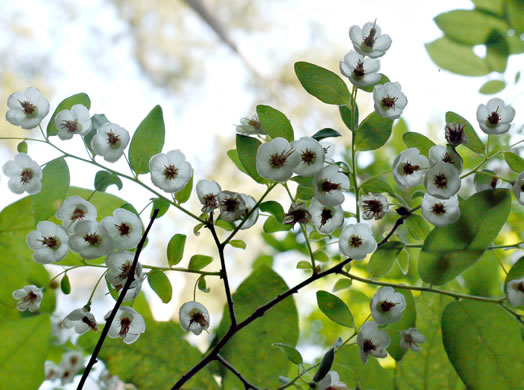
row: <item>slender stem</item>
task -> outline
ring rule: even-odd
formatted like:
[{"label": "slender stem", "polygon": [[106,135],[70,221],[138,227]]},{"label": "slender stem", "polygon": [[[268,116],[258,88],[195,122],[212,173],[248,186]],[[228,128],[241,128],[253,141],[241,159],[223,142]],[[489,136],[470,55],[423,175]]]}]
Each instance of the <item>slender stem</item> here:
[{"label": "slender stem", "polygon": [[508,275],[508,273],[502,261],[501,260],[498,256],[494,256],[496,257],[499,264],[501,268],[506,276]]},{"label": "slender stem", "polygon": [[303,224],[300,224],[301,229],[304,236],[305,241],[310,257],[312,265],[313,273],[315,273],[317,272],[316,268],[316,264],[314,256],[308,236],[306,228]]},{"label": "slender stem", "polygon": [[227,368],[243,383],[246,390],[251,389],[258,390],[260,389],[256,387],[249,382],[243,377],[239,371],[235,369],[232,365],[219,354],[216,355],[216,360],[220,361],[223,365]]},{"label": "slender stem", "polygon": [[104,276],[108,271],[109,270],[105,270],[100,277],[96,283],[93,289],[86,305],[86,306],[90,306],[92,301],[92,299],[100,282],[103,278]]},{"label": "slender stem", "polygon": [[354,185],[355,197],[355,205],[357,222],[360,222],[359,195],[359,188],[357,180],[357,170],[356,161],[357,151],[355,145],[355,137],[357,124],[355,115],[356,109],[356,98],[358,89],[354,85],[351,96],[352,118],[353,126],[352,137],[351,151],[352,153],[352,180]]},{"label": "slender stem", "polygon": [[147,207],[153,203],[152,199],[151,201],[146,204],[146,206],[144,206],[142,210],[137,214],[140,215],[144,212]]},{"label": "slender stem", "polygon": [[504,309],[509,313],[515,317],[518,321],[524,324],[524,316],[520,314],[519,314],[510,308],[505,305],[501,303],[500,306]]}]

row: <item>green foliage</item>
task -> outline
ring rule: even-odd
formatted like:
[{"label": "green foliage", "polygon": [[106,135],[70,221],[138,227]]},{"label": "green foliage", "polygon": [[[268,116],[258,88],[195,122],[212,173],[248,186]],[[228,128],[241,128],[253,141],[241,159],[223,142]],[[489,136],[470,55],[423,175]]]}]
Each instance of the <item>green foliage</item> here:
[{"label": "green foliage", "polygon": [[236,149],[232,149],[227,152],[227,154],[230,159],[240,171],[248,175],[249,175],[247,171],[244,167],[240,161],[238,153]]},{"label": "green foliage", "polygon": [[239,160],[243,167],[246,173],[254,179],[257,183],[263,184],[267,182],[267,180],[261,177],[258,173],[256,166],[256,156],[258,148],[261,144],[259,140],[255,138],[236,134],[236,147]]},{"label": "green foliage", "polygon": [[170,204],[166,199],[162,198],[151,198],[152,202],[152,207],[150,215],[150,219],[152,217],[155,209],[159,209],[159,214],[158,212],[157,218],[159,218],[163,216],[168,210],[170,206]]},{"label": "green foliage", "polygon": [[332,290],[332,292],[335,292],[350,288],[352,285],[352,280],[347,278],[341,278],[343,279],[339,279],[335,284]]},{"label": "green foliage", "polygon": [[241,249],[246,249],[247,245],[243,240],[232,240],[228,243],[233,247]]},{"label": "green foliage", "polygon": [[48,123],[47,130],[47,136],[55,136],[59,133],[55,123],[55,118],[57,114],[64,110],[70,110],[73,105],[80,104],[84,105],[89,111],[91,104],[88,94],[83,93],[78,93],[67,98],[62,101],[56,108]]},{"label": "green foliage", "polygon": [[103,192],[111,185],[116,185],[119,191],[122,189],[123,184],[120,178],[116,175],[110,172],[106,171],[98,171],[95,176],[94,185],[95,190]]},{"label": "green foliage", "polygon": [[402,314],[401,320],[395,323],[390,324],[384,329],[390,337],[390,344],[387,349],[389,353],[396,361],[400,361],[404,356],[407,351],[400,347],[400,332],[411,328],[415,328],[416,318],[416,310],[414,298],[410,290],[400,289],[395,289],[395,292],[402,294],[405,298],[406,302],[406,308]]},{"label": "green foliage", "polygon": [[267,212],[271,214],[276,218],[278,222],[282,222],[284,217],[284,210],[280,203],[279,203],[275,201],[265,201],[267,202],[263,202],[259,205],[260,211],[265,212]]},{"label": "green foliage", "polygon": [[28,146],[27,142],[23,141],[19,143],[18,143],[17,147],[17,151],[20,153],[28,153]]},{"label": "green foliage", "polygon": [[360,187],[362,193],[366,194],[367,193],[387,193],[395,197],[395,192],[389,183],[382,179],[378,178],[371,178],[362,183]]},{"label": "green foliage", "polygon": [[518,155],[512,152],[505,152],[504,155],[505,160],[509,167],[514,171],[518,173],[524,171],[524,159],[522,158]]},{"label": "green foliage", "polygon": [[506,293],[507,289],[507,285],[510,281],[524,277],[524,256],[519,258],[517,262],[512,266],[507,275],[504,284],[504,290]]},{"label": "green foliage", "polygon": [[329,292],[320,290],[321,291],[317,291],[317,303],[320,310],[329,318],[336,323],[345,327],[351,328],[355,328],[355,323],[352,315],[350,310],[344,302],[344,301]]},{"label": "green foliage", "polygon": [[352,107],[346,104],[347,105],[340,105],[339,108],[340,115],[344,123],[351,131],[355,130],[358,125],[359,114],[358,105],[356,104]]},{"label": "green foliage", "polygon": [[502,16],[504,13],[504,0],[472,0],[475,5],[476,8],[490,12],[494,14]]},{"label": "green foliage", "polygon": [[501,80],[490,80],[483,84],[479,90],[479,93],[487,95],[495,94],[498,93],[503,90],[506,86],[506,85],[505,81]]},{"label": "green foliage", "polygon": [[273,343],[273,346],[278,347],[283,351],[288,359],[288,360],[297,365],[302,364],[303,360],[302,356],[298,350],[294,347],[283,343]]},{"label": "green foliage", "polygon": [[168,278],[165,273],[161,271],[154,270],[148,273],[148,280],[149,284],[153,290],[158,296],[162,301],[163,303],[167,303],[171,301],[172,297],[172,287],[170,282]]},{"label": "green foliage", "polygon": [[295,65],[295,72],[300,82],[306,91],[320,100],[325,103],[337,105],[341,106],[349,103],[350,99],[350,93],[345,82],[336,74],[322,67],[306,62],[297,62]]},{"label": "green foliage", "polygon": [[324,355],[320,362],[318,369],[313,378],[313,382],[318,382],[324,378],[327,375],[331,368],[333,364],[335,352],[334,354],[334,348],[330,348]]},{"label": "green foliage", "polygon": [[446,124],[455,123],[459,123],[464,125],[464,131],[468,139],[468,143],[464,145],[467,148],[478,154],[484,154],[485,150],[485,146],[484,145],[476,133],[472,126],[466,119],[459,115],[453,112],[449,111],[445,114]]},{"label": "green foliage", "polygon": [[397,241],[388,241],[374,252],[371,257],[368,264],[368,270],[370,274],[373,278],[380,277],[388,274],[390,271],[398,254],[404,249],[405,245],[404,243]]},{"label": "green foliage", "polygon": [[393,120],[382,117],[375,112],[371,112],[362,122],[359,126],[356,131],[354,140],[356,149],[359,151],[363,151],[376,150],[385,144],[391,136]]},{"label": "green foliage", "polygon": [[288,118],[280,111],[269,106],[263,105],[258,105],[256,109],[260,122],[265,132],[272,138],[282,137],[290,142],[294,140],[294,135],[292,126]]},{"label": "green foliage", "polygon": [[417,148],[421,153],[427,157],[429,153],[430,148],[436,144],[428,138],[422,134],[415,132],[407,132],[403,134],[403,140],[405,144],[408,148]]},{"label": "green foliage", "polygon": [[263,226],[263,228],[264,232],[268,233],[272,233],[280,231],[287,231],[291,229],[291,225],[281,223],[275,217],[271,216],[269,216],[266,220]]},{"label": "green foliage", "polygon": [[486,62],[491,70],[501,73],[505,72],[507,65],[508,57],[510,54],[510,49],[509,45],[506,41],[504,36],[498,31],[492,31],[486,43],[487,50],[486,55]]},{"label": "green foliage", "polygon": [[497,254],[493,251],[486,251],[482,257],[471,267],[466,270],[462,275],[464,282],[464,287],[469,294],[479,296],[501,296],[501,291],[500,282],[497,276],[500,270],[500,265],[497,258]]},{"label": "green foliage", "polygon": [[381,77],[379,81],[375,84],[368,86],[364,87],[360,87],[358,88],[369,93],[373,92],[374,86],[378,85],[382,85],[388,82],[390,82],[390,79],[385,75],[380,73]]},{"label": "green foliage", "polygon": [[193,169],[192,171],[191,177],[190,179],[186,185],[179,191],[175,194],[175,198],[178,203],[182,204],[188,201],[190,197],[193,187],[193,179],[194,175],[193,174]]},{"label": "green foliage", "polygon": [[198,255],[193,255],[190,259],[188,267],[189,270],[193,270],[197,271],[202,269],[204,268],[212,262],[213,258],[210,256],[196,254]]},{"label": "green foliage", "polygon": [[339,132],[331,128],[325,128],[316,132],[312,137],[314,139],[318,141],[328,138],[336,137],[340,137],[341,135]]},{"label": "green foliage", "polygon": [[71,291],[71,285],[67,273],[65,273],[61,280],[60,287],[62,292],[66,295],[68,295]]},{"label": "green foliage", "polygon": [[412,214],[404,220],[408,228],[410,235],[416,240],[424,240],[429,232],[429,228],[427,223],[424,218],[416,214]]}]

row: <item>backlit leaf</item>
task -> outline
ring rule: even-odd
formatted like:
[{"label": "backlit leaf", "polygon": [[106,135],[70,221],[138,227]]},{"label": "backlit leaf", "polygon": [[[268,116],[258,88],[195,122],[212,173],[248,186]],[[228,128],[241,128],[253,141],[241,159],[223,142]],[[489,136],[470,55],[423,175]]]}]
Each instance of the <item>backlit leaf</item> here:
[{"label": "backlit leaf", "polygon": [[356,131],[354,141],[357,150],[362,151],[376,150],[385,144],[391,136],[393,120],[382,117],[375,112],[373,112],[363,120]]},{"label": "backlit leaf", "polygon": [[47,136],[54,136],[58,134],[58,130],[55,123],[55,118],[57,114],[64,110],[70,110],[73,105],[80,104],[84,105],[89,111],[91,104],[88,94],[83,93],[79,93],[69,97],[65,99],[60,103],[58,105],[50,119],[48,123],[47,130]]},{"label": "backlit leaf", "polygon": [[260,122],[266,133],[272,138],[282,137],[283,138],[290,142],[294,139],[293,129],[291,124],[289,120],[283,113],[278,110],[266,105],[258,105],[256,109]]},{"label": "backlit leaf", "polygon": [[306,91],[326,104],[342,105],[348,104],[350,100],[350,93],[345,82],[335,73],[316,65],[305,62],[297,62],[295,65],[295,72],[300,82]]},{"label": "backlit leaf", "polygon": [[355,326],[354,320],[350,310],[345,303],[341,299],[334,295],[326,291],[317,291],[317,303],[320,310],[329,318],[336,323],[345,327],[354,328]]}]

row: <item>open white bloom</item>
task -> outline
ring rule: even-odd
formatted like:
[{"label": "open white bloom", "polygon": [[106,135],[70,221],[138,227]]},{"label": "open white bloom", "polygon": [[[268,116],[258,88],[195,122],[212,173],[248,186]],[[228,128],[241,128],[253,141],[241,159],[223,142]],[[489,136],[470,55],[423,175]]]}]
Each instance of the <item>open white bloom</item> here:
[{"label": "open white bloom", "polygon": [[41,264],[46,264],[61,261],[67,254],[69,250],[69,237],[66,231],[61,227],[49,221],[40,221],[37,225],[37,230],[30,232],[26,237],[26,241],[29,247],[34,250],[33,257],[34,260]]},{"label": "open white bloom", "polygon": [[73,233],[77,223],[88,220],[96,221],[97,217],[97,211],[94,205],[79,196],[75,195],[67,198],[56,212],[56,218],[62,221],[62,225],[69,233]]},{"label": "open white bloom", "polygon": [[508,131],[511,126],[511,122],[515,116],[515,112],[514,108],[510,106],[506,106],[503,100],[499,98],[491,98],[486,105],[480,104],[477,109],[476,116],[482,131],[487,134],[502,134]]},{"label": "open white bloom", "polygon": [[102,226],[106,229],[112,239],[114,249],[131,249],[137,246],[142,237],[143,224],[140,218],[134,213],[125,209],[118,208],[114,211],[112,216],[105,217],[101,222]]},{"label": "open white bloom", "polygon": [[292,170],[297,174],[305,176],[314,176],[321,170],[324,164],[324,153],[322,145],[316,140],[310,137],[303,137],[298,140],[292,142],[291,145],[295,152],[299,157],[299,164]]},{"label": "open white bloom", "polygon": [[449,145],[457,146],[462,144],[466,144],[470,141],[465,133],[465,128],[464,124],[459,121],[458,122],[454,122],[446,124],[445,129],[445,138]]},{"label": "open white bloom", "polygon": [[52,361],[45,361],[44,365],[45,375],[45,379],[48,380],[53,381],[62,377],[63,373],[63,368],[58,365]]},{"label": "open white bloom", "polygon": [[424,178],[424,186],[429,194],[440,199],[448,199],[457,193],[460,188],[461,182],[459,173],[453,165],[442,162],[438,162],[428,170]]},{"label": "open white bloom", "polygon": [[[108,271],[105,276],[106,280],[119,292],[124,286],[130,274],[135,254],[131,252],[123,250],[118,251],[110,254],[106,257],[105,262],[108,268]],[[135,271],[134,279],[126,293],[124,300],[125,302],[133,300],[137,297],[141,290],[143,277],[142,274],[142,266],[138,261]]]},{"label": "open white bloom", "polygon": [[240,125],[236,125],[236,130],[239,134],[246,135],[264,135],[266,134],[259,120],[257,115],[253,115],[252,118],[246,117],[240,119]]},{"label": "open white bloom", "polygon": [[400,332],[400,347],[406,350],[410,349],[416,352],[420,351],[420,348],[419,344],[425,343],[426,337],[422,334],[415,328],[410,328]]},{"label": "open white bloom", "polygon": [[361,28],[355,25],[350,28],[349,35],[355,50],[360,54],[374,58],[382,57],[389,48],[390,48],[392,41],[389,35],[385,34],[381,34],[381,29],[375,22],[368,22]]},{"label": "open white bloom", "polygon": [[62,374],[60,377],[63,385],[68,383],[72,383],[76,374],[84,367],[83,360],[83,356],[81,352],[75,351],[71,351],[63,354],[61,360],[60,367],[62,370]]},{"label": "open white bloom", "polygon": [[391,323],[397,322],[402,318],[402,314],[406,307],[405,297],[401,293],[395,292],[393,288],[388,286],[389,287],[381,287],[372,298],[370,302],[371,316],[378,325],[385,325]]},{"label": "open white bloom", "polygon": [[366,364],[368,359],[368,354],[378,358],[383,358],[387,356],[386,348],[390,345],[390,337],[386,332],[378,329],[378,325],[374,322],[365,322],[360,329],[357,339],[357,343],[360,349],[360,357],[364,364]]},{"label": "open white bloom", "polygon": [[42,94],[39,89],[33,87],[29,87],[23,92],[15,92],[8,97],[8,110],[6,114],[6,120],[13,125],[22,127],[24,129],[31,129],[39,125],[44,117],[49,113],[49,102]]},{"label": "open white bloom", "polygon": [[310,222],[312,217],[310,213],[307,208],[305,203],[292,203],[287,213],[286,212],[283,219],[283,223],[291,225],[292,227],[297,223],[302,224],[306,224]]},{"label": "open white bloom", "polygon": [[244,198],[238,193],[233,192],[229,191],[222,191],[217,195],[220,209],[220,216],[223,220],[231,222],[241,217],[245,212],[247,207]]},{"label": "open white bloom", "polygon": [[81,335],[85,333],[90,329],[96,331],[98,330],[96,321],[94,315],[85,307],[74,310],[64,318],[63,323],[64,328],[74,328],[77,333]]},{"label": "open white bloom", "polygon": [[17,304],[17,310],[22,312],[27,310],[31,312],[35,312],[39,310],[40,306],[43,296],[43,290],[34,285],[28,285],[21,289],[15,290],[12,294],[13,298],[19,300]]},{"label": "open white bloom", "polygon": [[429,167],[429,162],[427,158],[421,154],[417,148],[410,148],[400,153],[393,162],[393,175],[395,180],[400,186],[409,188],[417,185],[422,182],[424,175],[424,170]]},{"label": "open white bloom", "polygon": [[279,182],[287,181],[293,174],[293,170],[297,167],[300,162],[300,157],[286,139],[279,137],[273,139],[268,143],[261,144],[258,148],[256,156],[256,167],[257,171],[262,177]]},{"label": "open white bloom", "polygon": [[364,87],[376,84],[380,80],[381,76],[378,72],[380,65],[380,60],[376,59],[367,58],[354,51],[350,51],[344,56],[344,60],[340,62],[340,70],[343,75],[349,78],[352,84],[358,87]]},{"label": "open white bloom", "polygon": [[377,247],[377,243],[372,234],[370,226],[366,223],[348,224],[343,230],[339,238],[339,247],[341,252],[346,256],[355,260],[360,260],[365,258],[368,254],[373,252]]},{"label": "open white bloom", "polygon": [[[108,335],[111,338],[115,338],[120,337],[125,344],[130,344],[136,341],[140,335],[140,334],[145,332],[145,322],[142,316],[129,306],[121,306],[118,310],[114,320],[111,325]],[[111,310],[104,317],[106,321],[111,314]]]},{"label": "open white bloom", "polygon": [[91,129],[92,125],[88,108],[81,104],[77,104],[72,106],[71,110],[63,110],[58,113],[55,118],[55,125],[58,131],[58,137],[63,140],[67,140],[72,138],[76,134],[83,136],[87,134]]},{"label": "open white bloom", "polygon": [[434,165],[438,162],[443,162],[452,165],[459,173],[462,171],[463,161],[459,154],[451,148],[447,148],[441,145],[435,145],[430,148],[429,153],[430,166]]},{"label": "open white bloom", "polygon": [[507,284],[507,288],[508,300],[513,307],[524,306],[524,277],[521,278],[512,280]]},{"label": "open white bloom", "polygon": [[327,206],[334,206],[342,204],[344,202],[345,198],[343,191],[348,189],[349,185],[349,180],[347,176],[339,171],[337,166],[330,165],[325,167],[324,167],[314,179],[313,182],[315,190],[315,198],[323,204]]},{"label": "open white bloom", "polygon": [[323,149],[325,162],[334,162],[333,158],[335,154],[335,146],[334,144],[324,140],[323,140],[319,142]]},{"label": "open white bloom", "polygon": [[215,181],[202,179],[198,181],[196,186],[196,190],[199,200],[203,206],[201,211],[204,213],[208,213],[219,207],[218,195],[221,191],[221,186]]},{"label": "open white bloom", "polygon": [[80,254],[85,259],[94,259],[108,254],[113,248],[113,243],[111,238],[104,226],[95,221],[86,220],[76,224],[73,235],[70,238],[69,244],[72,250]]},{"label": "open white bloom", "polygon": [[157,154],[152,157],[149,162],[149,166],[151,174],[151,179],[154,185],[169,193],[176,193],[184,188],[191,178],[192,174],[192,168],[189,162],[186,161],[185,156],[179,149],[170,151],[166,154],[162,153]]},{"label": "open white bloom", "polygon": [[14,160],[7,161],[2,168],[4,174],[9,177],[8,187],[14,194],[21,194],[26,191],[28,194],[33,195],[40,192],[41,188],[41,184],[42,172],[40,166],[25,153],[20,153],[15,156]]},{"label": "open white bloom", "polygon": [[401,91],[401,85],[397,82],[388,82],[382,85],[379,84],[374,87],[373,92],[374,106],[376,113],[382,117],[390,119],[398,119],[401,115],[403,110],[407,104],[407,98]]},{"label": "open white bloom", "polygon": [[191,301],[183,304],[180,308],[179,314],[181,327],[186,331],[190,331],[196,335],[199,335],[203,330],[207,330],[209,326],[210,317],[208,312],[206,308],[201,304],[195,301]]},{"label": "open white bloom", "polygon": [[[246,208],[242,217],[242,219],[254,208],[257,202],[252,196],[245,194],[240,194],[240,196],[244,201]],[[241,230],[245,230],[248,229],[254,225],[258,219],[259,215],[259,210],[257,207],[251,214],[247,220],[242,224]],[[235,223],[236,226],[240,225],[240,221],[237,220]]]},{"label": "open white bloom", "polygon": [[339,374],[335,371],[329,371],[323,379],[316,385],[315,390],[349,390],[346,384],[340,381]]},{"label": "open white bloom", "polygon": [[344,221],[344,213],[342,208],[340,205],[332,206],[325,206],[314,197],[311,201],[309,208],[309,212],[311,215],[311,219],[316,229],[319,233],[326,234],[330,234],[336,229],[342,225]]},{"label": "open white bloom", "polygon": [[373,219],[378,220],[384,217],[389,208],[389,205],[386,197],[380,194],[370,194],[364,195],[359,199],[359,206],[361,210],[363,219],[368,220]]},{"label": "open white bloom", "polygon": [[512,189],[515,196],[518,202],[522,205],[524,205],[524,172],[520,172],[518,176],[513,185]]},{"label": "open white bloom", "polygon": [[448,199],[439,199],[427,193],[424,196],[421,206],[421,211],[424,218],[434,225],[437,226],[445,226],[456,222],[459,218],[461,214],[457,195],[454,195]]},{"label": "open white bloom", "polygon": [[97,129],[97,134],[92,138],[91,145],[96,154],[101,155],[105,161],[111,162],[115,162],[123,155],[124,151],[129,142],[130,138],[128,131],[121,127],[113,123],[106,123]]}]

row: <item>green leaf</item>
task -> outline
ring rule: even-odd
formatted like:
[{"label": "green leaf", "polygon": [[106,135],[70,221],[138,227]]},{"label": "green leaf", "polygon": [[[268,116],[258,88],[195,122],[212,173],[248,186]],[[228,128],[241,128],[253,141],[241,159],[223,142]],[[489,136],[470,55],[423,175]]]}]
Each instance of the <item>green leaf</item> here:
[{"label": "green leaf", "polygon": [[264,130],[271,138],[281,137],[285,139],[291,143],[294,139],[293,128],[288,118],[280,111],[269,106],[263,105],[258,105],[256,108],[257,114]]},{"label": "green leaf", "polygon": [[331,128],[323,128],[315,133],[312,137],[314,139],[318,141],[320,141],[326,138],[336,137],[340,137],[341,135],[339,132]]},{"label": "green leaf", "polygon": [[510,24],[516,31],[517,37],[524,32],[524,11],[521,0],[506,0],[506,15],[508,19]]},{"label": "green leaf", "polygon": [[422,134],[415,132],[407,132],[403,134],[403,140],[405,144],[408,148],[417,148],[421,153],[427,157],[429,153],[430,148],[436,144],[428,138]]},{"label": "green leaf", "polygon": [[151,198],[152,202],[152,207],[150,215],[150,219],[151,218],[155,209],[159,209],[159,214],[158,212],[157,218],[159,218],[163,216],[168,210],[170,206],[170,204],[166,199],[162,198]]},{"label": "green leaf", "polygon": [[266,266],[270,268],[272,268],[273,262],[273,257],[269,255],[259,255],[254,261],[252,264],[252,269],[254,269],[261,266]]},{"label": "green leaf", "polygon": [[464,131],[468,139],[468,143],[464,145],[466,147],[476,153],[483,155],[485,150],[484,145],[478,136],[470,123],[465,119],[459,115],[453,112],[449,111],[445,114],[446,124],[453,123],[459,123],[464,125]]},{"label": "green leaf", "polygon": [[274,216],[277,220],[278,222],[282,222],[284,217],[284,212],[285,214],[283,207],[278,202],[274,201],[268,201],[264,202],[259,205],[260,211],[264,212],[268,212]]},{"label": "green leaf", "polygon": [[71,285],[67,273],[65,273],[61,280],[61,285],[60,283],[61,291],[66,295],[68,295],[71,291]]},{"label": "green leaf", "polygon": [[352,285],[352,280],[347,278],[341,278],[343,279],[339,279],[335,284],[332,290],[332,292],[335,292],[350,288]]},{"label": "green leaf", "polygon": [[300,353],[295,347],[282,343],[273,343],[273,346],[278,347],[283,351],[288,359],[288,360],[297,365],[301,364],[303,363],[303,359]]},{"label": "green leaf", "polygon": [[211,256],[203,255],[193,255],[190,260],[188,268],[190,270],[196,270],[196,271],[200,270],[204,268],[211,263],[213,259]]},{"label": "green leaf", "polygon": [[486,44],[487,49],[486,56],[486,61],[491,70],[501,73],[505,72],[507,65],[508,57],[510,54],[510,47],[505,38],[500,32],[496,31],[492,31]]},{"label": "green leaf", "polygon": [[365,118],[356,130],[354,141],[357,150],[362,151],[376,150],[385,144],[391,135],[393,120],[381,117],[375,112],[373,112]]},{"label": "green leaf", "polygon": [[432,42],[425,44],[426,49],[433,62],[439,67],[454,73],[467,76],[480,76],[485,75],[491,72],[486,62],[474,53],[472,46],[457,43],[445,37],[442,37]]},{"label": "green leaf", "polygon": [[263,184],[267,182],[267,180],[261,177],[258,172],[256,168],[256,156],[258,148],[261,144],[259,140],[255,138],[236,134],[236,147],[239,159],[246,172],[258,183]]},{"label": "green leaf", "polygon": [[17,151],[20,153],[24,153],[27,154],[28,152],[28,145],[25,141],[21,141],[23,142],[18,143],[17,147]]},{"label": "green leaf", "polygon": [[98,171],[95,176],[94,185],[95,190],[103,192],[111,185],[116,185],[119,191],[122,189],[123,184],[120,178],[116,175],[107,171]]},{"label": "green leaf", "polygon": [[245,242],[241,240],[233,240],[229,241],[229,243],[230,245],[236,248],[245,249],[246,249],[247,246]]},{"label": "green leaf", "polygon": [[83,93],[79,93],[69,97],[65,99],[60,103],[55,110],[48,123],[47,130],[47,136],[54,136],[58,134],[58,130],[55,123],[55,118],[57,114],[64,110],[70,110],[73,105],[80,104],[84,105],[89,111],[91,104],[88,94]]},{"label": "green leaf", "polygon": [[326,69],[310,63],[304,62],[297,62],[295,65],[295,72],[300,82],[306,91],[326,104],[343,105],[348,104],[350,100],[350,94],[346,84],[338,75]]},{"label": "green leaf", "polygon": [[378,85],[382,85],[388,82],[390,82],[390,80],[386,75],[379,73],[381,76],[380,80],[375,84],[369,86],[363,87],[357,87],[362,90],[370,93],[373,92],[374,86]]},{"label": "green leaf", "polygon": [[372,178],[367,180],[361,184],[361,190],[363,194],[370,193],[376,193],[374,194],[383,193],[387,193],[393,196],[395,195],[394,191],[390,184],[384,180],[379,178]]},{"label": "green leaf", "polygon": [[479,90],[479,93],[487,95],[495,94],[503,90],[506,86],[506,85],[505,81],[501,80],[490,80],[483,84]]},{"label": "green leaf", "polygon": [[176,193],[175,197],[176,201],[180,204],[182,204],[188,201],[190,197],[192,191],[193,185],[193,179],[194,175],[193,174],[193,169],[192,171],[191,177],[190,179],[186,185],[180,191]]},{"label": "green leaf", "polygon": [[505,152],[504,155],[505,160],[509,167],[514,171],[518,173],[524,171],[524,159],[522,158],[518,155],[512,152]]},{"label": "green leaf", "polygon": [[279,231],[287,231],[291,229],[291,225],[280,223],[275,217],[271,216],[269,216],[266,220],[263,226],[263,228],[264,232],[269,233],[273,233]]},{"label": "green leaf", "polygon": [[236,149],[232,149],[228,151],[227,154],[230,159],[240,171],[244,173],[249,175],[248,173],[240,161],[237,150]]},{"label": "green leaf", "polygon": [[315,191],[313,186],[303,185],[304,184],[300,184],[297,188],[296,195],[297,199],[305,200],[309,200],[313,198],[315,194]]},{"label": "green leaf", "polygon": [[154,270],[148,273],[148,282],[151,287],[162,301],[163,303],[167,303],[171,301],[172,297],[172,286],[168,278],[165,273],[161,271]]},{"label": "green leaf", "polygon": [[51,323],[48,315],[43,314],[10,321],[4,321],[0,322],[0,336],[2,339],[2,347],[0,350],[0,388],[6,389],[29,390],[38,389],[40,385],[44,380],[44,365],[50,346]]},{"label": "green leaf", "polygon": [[40,192],[32,196],[33,202],[33,215],[35,223],[45,220],[56,214],[56,212],[63,202],[68,192],[70,183],[70,178],[69,169],[64,158],[58,158],[47,163],[42,172],[42,188]]},{"label": "green leaf", "polygon": [[334,354],[334,348],[332,347],[325,353],[320,362],[318,369],[313,378],[314,383],[315,382],[319,382],[320,381],[327,375],[331,368],[333,364],[335,352]]},{"label": "green leaf", "polygon": [[356,129],[358,125],[359,114],[358,105],[355,104],[355,105],[353,109],[351,108],[347,105],[340,105],[339,107],[339,111],[342,119],[345,125],[352,131]]},{"label": "green leaf", "polygon": [[429,228],[424,218],[419,215],[415,214],[411,214],[408,218],[405,219],[410,235],[416,240],[424,240],[429,232]]},{"label": "green leaf", "polygon": [[524,277],[524,256],[522,256],[513,265],[507,275],[504,284],[504,291],[507,292],[507,285],[510,281]]},{"label": "green leaf", "polygon": [[404,243],[397,241],[388,241],[374,252],[371,257],[368,264],[368,270],[371,276],[375,278],[383,276],[389,273],[394,263],[395,259],[402,249],[404,249],[405,245]]},{"label": "green leaf", "polygon": [[323,313],[330,319],[336,323],[345,327],[351,328],[355,328],[354,320],[350,310],[344,302],[344,301],[329,292],[320,290],[321,291],[317,291],[317,303],[320,310]]},{"label": "green leaf", "polygon": [[500,272],[500,265],[495,251],[489,250],[491,251],[486,251],[479,261],[465,271],[462,275],[464,282],[464,286],[469,294],[480,296],[500,296],[502,292],[501,289],[499,278],[494,276]]},{"label": "green leaf", "polygon": [[411,328],[415,328],[416,314],[415,302],[412,294],[410,290],[402,289],[395,289],[395,292],[402,294],[405,298],[406,302],[406,308],[402,314],[401,320],[395,323],[388,324],[385,330],[390,337],[390,344],[387,349],[389,353],[396,361],[400,361],[404,356],[407,351],[400,347],[400,332]]},{"label": "green leaf", "polygon": [[472,0],[475,5],[476,8],[483,10],[502,16],[504,15],[504,0]]},{"label": "green leaf", "polygon": [[303,261],[299,261],[296,266],[297,269],[308,269],[308,270],[312,269],[312,264],[310,262],[301,260]]},{"label": "green leaf", "polygon": [[158,104],[149,113],[139,125],[134,134],[131,140],[129,148],[129,160],[132,168],[136,174],[143,174],[149,172],[149,160],[155,155],[162,152],[165,136],[165,127],[162,109]]},{"label": "green leaf", "polygon": [[329,256],[323,250],[319,249],[315,251],[314,250],[313,255],[314,259],[321,262],[328,262],[329,260]]},{"label": "green leaf", "polygon": [[453,279],[476,262],[482,255],[486,249],[496,238],[507,219],[511,208],[511,197],[508,191],[504,189],[496,189],[483,191],[475,194],[467,200],[460,203],[461,217],[456,223],[443,227],[437,227],[430,232],[425,241],[419,257],[419,273],[423,281],[431,284],[440,285]]},{"label": "green leaf", "polygon": [[408,274],[410,261],[409,260],[409,252],[405,249],[404,249],[397,255],[396,260],[397,263],[402,273],[405,275]]},{"label": "green leaf", "polygon": [[493,304],[466,300],[464,301],[454,301],[447,306],[442,315],[442,335],[443,343],[449,358],[462,380],[468,388],[481,390],[486,389],[513,389],[524,388],[524,361],[522,357],[522,341],[520,337],[520,326],[518,322],[500,307]]},{"label": "green leaf", "polygon": [[231,222],[226,221],[219,219],[215,221],[215,226],[219,227],[227,231],[232,231],[235,229],[235,225]]},{"label": "green leaf", "polygon": [[207,287],[206,278],[205,280],[205,275],[201,275],[198,279],[198,281],[197,285],[199,290],[205,293],[209,293],[211,291],[210,288]]}]

